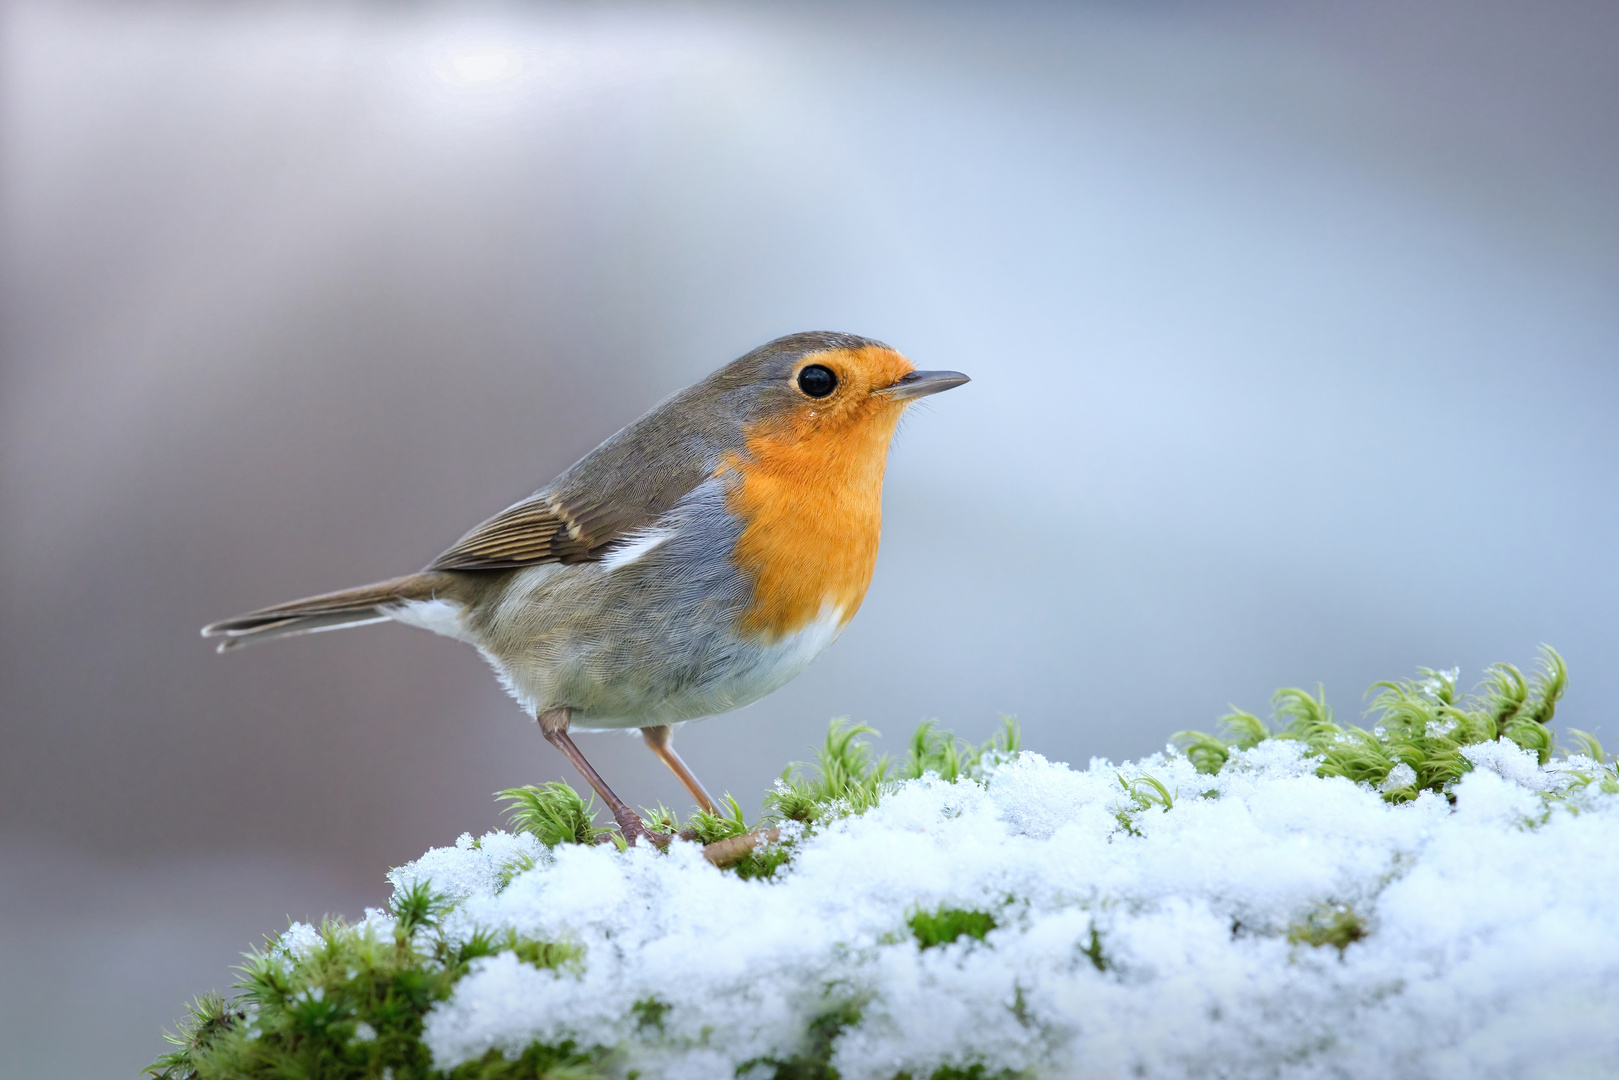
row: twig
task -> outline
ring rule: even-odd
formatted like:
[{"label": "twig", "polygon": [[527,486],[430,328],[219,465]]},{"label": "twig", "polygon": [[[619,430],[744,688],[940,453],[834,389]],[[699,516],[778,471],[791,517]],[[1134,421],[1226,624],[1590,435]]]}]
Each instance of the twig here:
[{"label": "twig", "polygon": [[703,855],[711,864],[722,869],[735,865],[761,844],[775,842],[781,837],[779,828],[771,827],[747,833],[706,845],[703,849]]}]

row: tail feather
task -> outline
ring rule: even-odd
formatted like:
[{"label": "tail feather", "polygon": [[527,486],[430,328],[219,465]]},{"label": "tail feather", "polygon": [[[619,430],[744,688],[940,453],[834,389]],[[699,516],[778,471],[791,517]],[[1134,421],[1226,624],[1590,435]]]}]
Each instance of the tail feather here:
[{"label": "tail feather", "polygon": [[279,638],[369,624],[389,620],[386,607],[407,601],[431,599],[446,592],[452,580],[445,573],[419,573],[342,591],[324,594],[260,609],[206,626],[201,631],[203,636],[224,638],[217,649],[221,652]]}]

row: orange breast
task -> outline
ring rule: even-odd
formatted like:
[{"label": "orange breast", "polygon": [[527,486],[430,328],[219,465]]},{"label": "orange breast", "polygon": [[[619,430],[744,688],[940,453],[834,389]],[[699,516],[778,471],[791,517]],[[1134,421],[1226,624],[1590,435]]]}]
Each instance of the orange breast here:
[{"label": "orange breast", "polygon": [[842,623],[853,617],[871,583],[880,537],[882,483],[889,445],[903,406],[875,399],[857,422],[828,431],[816,430],[812,425],[780,424],[747,432],[746,455],[732,455],[721,469],[738,473],[740,480],[729,495],[729,508],[745,523],[733,560],[753,582],[753,599],[739,626],[743,633],[771,642],[795,634],[830,608],[839,609]]}]

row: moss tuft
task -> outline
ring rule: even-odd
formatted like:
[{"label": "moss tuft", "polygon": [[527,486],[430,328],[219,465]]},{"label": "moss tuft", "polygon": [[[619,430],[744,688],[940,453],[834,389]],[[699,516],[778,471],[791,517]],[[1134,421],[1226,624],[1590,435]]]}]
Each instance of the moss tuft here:
[{"label": "moss tuft", "polygon": [[778,871],[790,863],[794,846],[792,841],[766,844],[756,847],[729,869],[740,878],[747,880],[773,880]]},{"label": "moss tuft", "polygon": [[714,813],[698,810],[691,816],[690,827],[700,842],[706,845],[749,833],[750,827],[746,821],[742,810],[736,799],[728,794],[723,797],[720,805]]},{"label": "moss tuft", "polygon": [[1342,955],[1349,945],[1366,937],[1369,932],[1367,921],[1348,905],[1338,904],[1319,905],[1289,927],[1286,939],[1292,944],[1306,944],[1313,947],[1332,946]]},{"label": "moss tuft", "polygon": [[830,1064],[836,1040],[843,1031],[858,1024],[862,1018],[866,1001],[863,997],[831,995],[826,1008],[808,1024],[801,1047],[797,1053],[785,1058],[768,1057],[750,1060],[738,1067],[736,1075],[751,1080],[839,1080],[839,1072]]},{"label": "moss tuft", "polygon": [[1544,795],[1549,808],[1551,804],[1560,805],[1575,813],[1580,812],[1584,796],[1592,789],[1605,794],[1619,794],[1619,758],[1606,752],[1594,734],[1570,728],[1568,734],[1574,745],[1570,753],[1586,760],[1577,764],[1572,761],[1565,771],[1571,782],[1566,793]]},{"label": "moss tuft", "polygon": [[[552,969],[579,965],[584,953],[572,944],[524,938],[511,930],[502,935],[477,934],[456,946],[434,931],[445,902],[420,884],[397,895],[393,907],[397,927],[387,938],[379,938],[369,925],[349,926],[329,919],[320,929],[317,942],[295,954],[273,943],[248,955],[236,997],[228,1003],[213,995],[198,1001],[178,1035],[168,1037],[178,1048],[148,1067],[147,1075],[164,1080],[265,1080],[288,1077],[319,1077],[325,1080],[358,1080],[389,1075],[398,1080],[423,1080],[444,1075],[433,1068],[421,1035],[423,1018],[432,1005],[447,998],[474,959],[507,951],[536,966]],[[568,1043],[530,1046],[514,1061],[495,1054],[449,1072],[453,1080],[510,1080],[541,1076],[595,1077],[606,1051]]]},{"label": "moss tuft", "polygon": [[672,1006],[655,996],[635,1001],[630,1008],[636,1018],[638,1029],[643,1031],[650,1030],[663,1031],[664,1019]]},{"label": "moss tuft", "polygon": [[1511,664],[1499,663],[1488,669],[1478,692],[1459,698],[1456,687],[1458,671],[1421,668],[1417,679],[1373,684],[1370,712],[1375,720],[1371,729],[1337,724],[1320,688],[1315,696],[1298,688],[1279,689],[1272,699],[1275,727],[1238,708],[1221,719],[1221,735],[1182,730],[1171,739],[1203,773],[1219,773],[1234,750],[1248,750],[1267,739],[1291,739],[1304,743],[1309,754],[1319,757],[1318,776],[1341,776],[1378,787],[1387,802],[1412,801],[1423,791],[1442,793],[1473,766],[1461,752],[1463,746],[1505,738],[1536,754],[1542,766],[1550,760],[1554,744],[1548,725],[1567,684],[1566,664],[1556,650],[1544,645],[1535,672],[1527,678]]},{"label": "moss tuft", "polygon": [[994,916],[982,911],[941,906],[933,911],[917,910],[906,921],[913,935],[923,949],[951,944],[965,935],[981,942],[998,924]]},{"label": "moss tuft", "polygon": [[508,821],[513,831],[533,835],[549,848],[564,843],[589,844],[608,831],[596,826],[593,800],[588,803],[567,783],[555,781],[539,786],[528,786],[504,790],[496,794],[496,798],[509,804],[507,811]]},{"label": "moss tuft", "polygon": [[[927,1080],[1019,1080],[1029,1074],[1007,1070],[990,1072],[982,1062],[964,1066],[944,1065],[927,1076]],[[896,1075],[892,1080],[913,1080],[913,1074],[905,1071]]]},{"label": "moss tuft", "polygon": [[[985,769],[1017,754],[1021,738],[1014,718],[1003,717],[1001,731],[981,745],[972,744],[936,727],[936,721],[923,721],[911,738],[909,760],[896,777],[891,779],[892,763],[886,756],[875,756],[863,736],[879,734],[867,725],[850,725],[843,717],[832,721],[814,764],[797,762],[785,769],[764,801],[768,819],[781,823],[794,822],[809,826],[867,811],[894,788],[899,778],[917,778],[931,771],[950,781],[981,777]],[[769,878],[790,861],[794,843],[791,839],[756,849],[734,868],[741,878]],[[742,818],[733,801],[731,819],[715,822],[729,828],[739,826]]]},{"label": "moss tuft", "polygon": [[1089,941],[1086,947],[1080,950],[1089,960],[1094,968],[1101,973],[1113,969],[1113,962],[1104,951],[1101,936],[1097,927],[1093,921],[1089,931]]},{"label": "moss tuft", "polygon": [[396,894],[390,902],[390,912],[396,920],[394,934],[396,942],[403,947],[418,930],[437,926],[439,919],[451,906],[447,898],[432,891],[430,882],[418,881]]},{"label": "moss tuft", "polygon": [[1115,775],[1119,785],[1128,801],[1114,806],[1114,816],[1122,831],[1131,836],[1140,837],[1144,835],[1138,823],[1139,814],[1156,806],[1164,812],[1171,810],[1174,804],[1174,796],[1162,781],[1148,774],[1143,774],[1133,779],[1126,779],[1121,772]]},{"label": "moss tuft", "polygon": [[814,766],[798,761],[784,770],[772,791],[765,798],[766,808],[779,819],[809,823],[835,817],[860,814],[874,806],[894,786],[887,776],[892,763],[884,756],[873,758],[869,744],[859,736],[879,733],[865,725],[848,725],[846,718],[832,720]]},{"label": "moss tuft", "polygon": [[936,726],[937,720],[928,720],[919,725],[911,737],[908,759],[900,775],[905,778],[919,778],[931,772],[950,782],[963,778],[980,778],[986,768],[1012,757],[1021,749],[1021,734],[1015,719],[1009,716],[1002,716],[1002,729],[983,744],[975,746]]},{"label": "moss tuft", "polygon": [[537,864],[536,858],[526,853],[519,853],[501,864],[497,872],[497,892],[504,891],[516,876],[534,868]]}]

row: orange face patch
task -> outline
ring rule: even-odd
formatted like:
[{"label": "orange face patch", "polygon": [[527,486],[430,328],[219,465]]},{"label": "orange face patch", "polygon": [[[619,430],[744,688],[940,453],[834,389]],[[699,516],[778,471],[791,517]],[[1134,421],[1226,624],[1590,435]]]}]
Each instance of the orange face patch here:
[{"label": "orange face patch", "polygon": [[854,350],[830,350],[803,357],[794,372],[815,363],[828,367],[838,376],[836,390],[822,400],[806,397],[790,412],[747,426],[744,455],[730,455],[720,469],[737,473],[740,479],[729,495],[729,507],[745,524],[733,556],[737,566],[753,581],[753,600],[739,625],[743,633],[773,642],[792,635],[834,608],[847,623],[861,603],[872,578],[880,536],[882,483],[890,441],[905,404],[872,392],[889,386],[915,368],[903,356],[875,346]]}]

